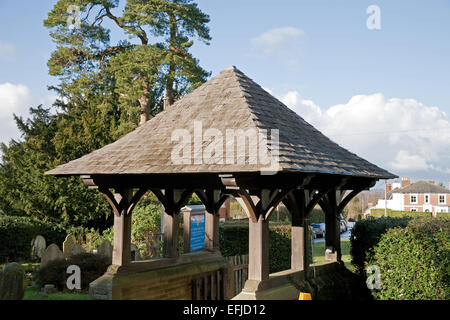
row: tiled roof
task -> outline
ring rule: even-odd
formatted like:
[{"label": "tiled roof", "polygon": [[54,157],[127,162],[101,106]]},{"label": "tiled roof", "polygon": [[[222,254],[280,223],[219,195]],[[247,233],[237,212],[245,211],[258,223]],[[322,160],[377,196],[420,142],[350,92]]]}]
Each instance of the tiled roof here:
[{"label": "tiled roof", "polygon": [[428,193],[433,194],[431,193],[440,194],[446,194],[450,193],[450,190],[444,187],[434,184],[428,182],[424,180],[420,180],[416,182],[406,186],[402,188],[398,188],[391,191],[393,193],[421,193],[426,194]]},{"label": "tiled roof", "polygon": [[[245,157],[245,163],[238,164],[237,159],[228,164],[225,157],[222,163],[181,164],[175,164],[171,159],[172,150],[180,142],[170,139],[175,129],[186,129],[194,137],[194,120],[201,121],[204,134],[209,127],[219,129],[225,138],[225,129],[268,129],[279,129],[279,170],[286,172],[304,172],[323,173],[376,178],[394,178],[394,175],[363,159],[334,143],[302,118],[234,67],[230,67],[183,98],[144,124],[115,142],[80,158],[59,166],[46,173],[52,175],[115,174],[214,173],[255,172],[268,167],[262,163],[250,164],[248,151]],[[271,150],[270,137],[262,144],[267,150]],[[207,147],[210,142],[203,141],[203,147]],[[191,151],[196,150],[192,140]],[[222,143],[223,151],[227,148]]]}]

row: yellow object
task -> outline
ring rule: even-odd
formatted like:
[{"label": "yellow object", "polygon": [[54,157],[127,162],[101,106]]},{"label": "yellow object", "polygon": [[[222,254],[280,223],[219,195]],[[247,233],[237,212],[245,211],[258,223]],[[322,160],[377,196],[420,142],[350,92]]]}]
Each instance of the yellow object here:
[{"label": "yellow object", "polygon": [[311,295],[312,294],[308,293],[300,292],[299,299],[300,300],[312,300]]}]

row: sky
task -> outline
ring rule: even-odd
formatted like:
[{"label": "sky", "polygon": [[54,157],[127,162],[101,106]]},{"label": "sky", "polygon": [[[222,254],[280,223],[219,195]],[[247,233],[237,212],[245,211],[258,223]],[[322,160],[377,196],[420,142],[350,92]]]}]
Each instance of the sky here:
[{"label": "sky", "polygon": [[[191,51],[200,60],[200,64],[214,76],[227,67],[234,65],[338,144],[397,175],[410,177],[414,181],[420,179],[435,180],[449,186],[450,177],[450,0],[419,1],[411,0],[382,1],[378,0],[320,0],[310,1],[288,0],[271,1],[261,0],[197,0],[199,7],[210,16],[211,44],[207,45],[197,41]],[[55,46],[42,22],[57,0],[0,0],[0,143],[19,138],[19,134],[14,125],[12,113],[27,117],[29,107],[43,103],[49,107],[56,96],[46,88],[57,83],[57,79],[49,76],[46,63]],[[113,42],[121,38],[121,33],[112,31]]]}]

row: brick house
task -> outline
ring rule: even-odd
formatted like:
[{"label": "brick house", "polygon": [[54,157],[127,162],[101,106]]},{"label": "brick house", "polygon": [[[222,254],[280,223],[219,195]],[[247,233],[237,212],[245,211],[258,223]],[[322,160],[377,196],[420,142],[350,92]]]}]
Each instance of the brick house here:
[{"label": "brick house", "polygon": [[[409,178],[402,178],[401,185],[397,184],[387,185],[387,208],[392,210],[405,211],[430,212],[434,214],[441,212],[450,212],[450,189],[437,185],[432,181],[420,180],[411,184]],[[378,209],[385,209],[385,199],[380,199],[375,207]]]}]

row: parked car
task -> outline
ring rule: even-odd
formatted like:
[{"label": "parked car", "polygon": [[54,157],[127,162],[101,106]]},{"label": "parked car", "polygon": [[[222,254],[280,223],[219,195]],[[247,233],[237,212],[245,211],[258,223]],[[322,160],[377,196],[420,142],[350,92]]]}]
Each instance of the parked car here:
[{"label": "parked car", "polygon": [[346,220],[340,220],[340,232],[342,233],[347,231],[347,225],[345,221]]},{"label": "parked car", "polygon": [[325,230],[321,228],[321,225],[316,223],[312,223],[314,224],[311,224],[312,228],[312,233],[313,231],[314,238],[323,237],[324,237],[324,234]]}]

